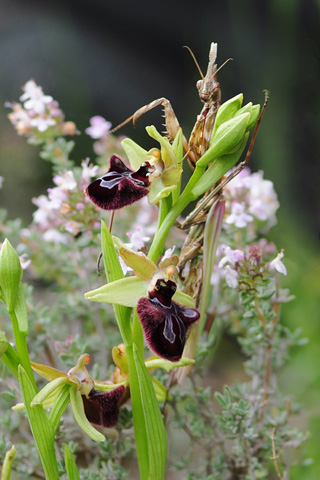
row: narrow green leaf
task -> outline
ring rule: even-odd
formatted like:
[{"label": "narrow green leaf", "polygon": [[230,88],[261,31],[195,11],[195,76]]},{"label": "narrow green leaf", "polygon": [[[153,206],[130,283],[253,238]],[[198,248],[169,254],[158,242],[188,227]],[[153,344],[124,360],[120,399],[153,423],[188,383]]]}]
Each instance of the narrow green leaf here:
[{"label": "narrow green leaf", "polygon": [[80,477],[77,466],[72,453],[68,445],[66,443],[64,447],[65,460],[65,464],[67,473],[69,480],[80,480]]},{"label": "narrow green leaf", "polygon": [[58,466],[54,446],[54,436],[52,428],[44,410],[42,406],[31,407],[31,403],[36,393],[36,392],[27,374],[21,365],[18,370],[19,379],[30,425],[32,433],[36,443],[46,477],[46,480],[59,480]]},{"label": "narrow green leaf", "polygon": [[[103,255],[103,260],[105,268],[108,283],[123,279],[123,274],[119,259],[110,233],[105,223],[101,220],[101,243]],[[114,310],[120,332],[124,341],[125,345],[131,344],[132,340],[131,328],[130,325],[131,309],[126,306],[116,304],[118,305],[114,305]]]},{"label": "narrow green leaf", "polygon": [[74,417],[81,429],[94,441],[101,442],[105,440],[105,436],[95,429],[88,420],[85,414],[82,397],[76,386],[72,386],[70,389],[70,399]]},{"label": "narrow green leaf", "polygon": [[142,410],[144,421],[145,432],[148,450],[149,475],[147,478],[150,480],[164,480],[167,452],[167,437],[166,432],[150,375],[144,363],[138,353],[136,346],[133,344],[133,355],[136,368],[138,387],[134,394],[140,396],[140,412]]}]

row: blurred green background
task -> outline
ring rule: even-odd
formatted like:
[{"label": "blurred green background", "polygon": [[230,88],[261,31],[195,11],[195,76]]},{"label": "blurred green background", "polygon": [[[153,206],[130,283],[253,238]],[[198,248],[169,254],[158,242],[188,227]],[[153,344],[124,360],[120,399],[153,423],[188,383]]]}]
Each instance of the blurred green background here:
[{"label": "blurred green background", "polygon": [[[309,466],[292,468],[291,479],[316,480],[320,478],[319,446],[320,442],[320,315],[319,194],[320,24],[320,2],[309,0],[267,0],[155,1],[63,0],[52,2],[36,0],[2,0],[0,7],[0,158],[0,175],[6,178],[0,194],[0,204],[8,209],[10,218],[23,217],[29,223],[34,208],[30,198],[45,192],[51,181],[50,167],[37,156],[37,149],[18,137],[6,117],[5,101],[19,100],[21,86],[31,77],[58,101],[68,120],[75,121],[80,131],[84,131],[92,115],[101,115],[116,125],[133,113],[139,107],[159,97],[170,99],[186,135],[190,132],[201,107],[195,86],[199,74],[189,54],[182,46],[191,46],[203,70],[206,70],[210,41],[218,42],[218,65],[231,56],[234,60],[219,72],[223,101],[242,91],[247,102],[263,103],[263,88],[271,90],[271,98],[250,162],[252,170],[264,169],[265,177],[273,181],[280,200],[277,225],[270,234],[280,249],[284,247],[288,275],[285,282],[297,299],[283,308],[283,321],[293,329],[301,327],[304,335],[310,340],[308,345],[291,352],[291,360],[284,370],[279,387],[289,394],[294,393],[304,406],[298,425],[303,429],[309,429],[311,436],[304,448],[305,457],[314,457],[314,463]],[[140,120],[136,131],[129,125],[120,132],[147,144],[148,140],[143,127],[152,123],[160,127],[161,117],[159,108]],[[78,138],[74,156],[78,161],[88,156],[93,157],[91,140],[84,134]],[[233,362],[227,359],[228,355],[219,354],[217,369],[232,376]]]}]

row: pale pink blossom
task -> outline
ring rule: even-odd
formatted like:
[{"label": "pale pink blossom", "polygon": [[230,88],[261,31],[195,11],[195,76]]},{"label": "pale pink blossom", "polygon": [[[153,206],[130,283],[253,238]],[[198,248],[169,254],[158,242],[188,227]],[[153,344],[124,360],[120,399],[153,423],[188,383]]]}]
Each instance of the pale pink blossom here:
[{"label": "pale pink blossom", "polygon": [[99,170],[99,166],[97,165],[89,164],[89,158],[85,159],[87,160],[83,160],[81,165],[82,167],[81,178],[83,183],[87,185],[87,184],[91,182],[91,179],[97,176]]},{"label": "pale pink blossom", "polygon": [[127,236],[129,237],[130,241],[129,243],[126,243],[127,246],[137,251],[141,250],[145,245],[145,242],[149,241],[150,237],[144,235],[144,234],[143,230],[138,227],[135,231],[131,232],[127,232]]},{"label": "pale pink blossom", "polygon": [[230,288],[237,288],[239,275],[237,271],[233,269],[228,265],[226,265],[223,270],[223,275],[227,284]]},{"label": "pale pink blossom", "polygon": [[20,100],[24,103],[24,108],[27,110],[32,110],[39,114],[45,113],[46,105],[53,100],[52,96],[44,95],[42,88],[36,84],[32,79],[24,85],[23,89],[25,93],[20,96]]},{"label": "pale pink blossom", "polygon": [[59,186],[62,190],[73,190],[77,187],[77,183],[75,179],[72,171],[67,171],[62,175],[56,175],[53,179],[54,183]]},{"label": "pale pink blossom", "polygon": [[48,116],[46,117],[42,116],[38,116],[38,117],[31,119],[30,124],[33,127],[37,128],[40,131],[38,132],[43,132],[47,130],[50,126],[52,126],[56,125],[56,121],[51,118]]},{"label": "pale pink blossom", "polygon": [[248,223],[253,221],[253,217],[245,212],[245,204],[243,203],[233,202],[232,207],[231,214],[226,218],[225,222],[228,224],[233,224],[238,228],[242,228],[246,227]]},{"label": "pale pink blossom", "polygon": [[73,220],[71,220],[67,222],[66,223],[64,226],[65,230],[70,233],[74,235],[75,236],[80,232],[80,228],[79,224],[75,221]]},{"label": "pale pink blossom", "polygon": [[219,268],[223,267],[225,264],[229,263],[233,266],[235,266],[235,264],[240,262],[244,260],[245,256],[244,252],[238,249],[232,249],[228,246],[222,246],[222,249],[221,249],[225,256],[220,260],[219,264]]},{"label": "pale pink blossom", "polygon": [[95,116],[90,119],[90,125],[92,125],[85,130],[85,131],[91,138],[95,139],[99,139],[109,132],[110,129],[112,124],[108,121],[106,121],[103,117],[99,116]]},{"label": "pale pink blossom", "polygon": [[268,266],[268,270],[271,272],[276,271],[285,275],[287,275],[287,270],[285,266],[282,261],[282,259],[284,256],[284,252],[282,249],[281,251],[274,260],[271,261]]}]

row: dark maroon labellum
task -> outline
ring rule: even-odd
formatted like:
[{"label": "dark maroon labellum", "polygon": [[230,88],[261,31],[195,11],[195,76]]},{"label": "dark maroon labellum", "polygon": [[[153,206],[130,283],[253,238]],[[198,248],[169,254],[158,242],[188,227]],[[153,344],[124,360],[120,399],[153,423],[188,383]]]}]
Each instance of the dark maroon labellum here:
[{"label": "dark maroon labellum", "polygon": [[83,402],[84,406],[85,414],[90,423],[103,426],[109,428],[113,427],[117,424],[119,416],[119,404],[125,392],[125,386],[122,385],[109,392],[104,392],[92,389],[88,397],[82,395]]},{"label": "dark maroon labellum", "polygon": [[164,358],[173,362],[179,361],[182,355],[186,340],[191,324],[198,320],[200,316],[199,312],[195,309],[190,307],[185,307],[171,300],[176,290],[176,283],[170,280],[166,281],[161,279],[156,282],[156,286],[149,294],[149,298],[141,298],[138,302],[137,310],[139,318],[142,324],[147,344],[155,353]]},{"label": "dark maroon labellum", "polygon": [[147,163],[141,166],[139,170],[135,172],[126,166],[124,162],[117,156],[113,155],[110,160],[110,167],[107,173],[94,181],[86,188],[85,192],[92,202],[104,210],[115,210],[131,204],[145,196],[149,193],[148,187],[149,183],[148,175],[155,169],[151,165]]}]

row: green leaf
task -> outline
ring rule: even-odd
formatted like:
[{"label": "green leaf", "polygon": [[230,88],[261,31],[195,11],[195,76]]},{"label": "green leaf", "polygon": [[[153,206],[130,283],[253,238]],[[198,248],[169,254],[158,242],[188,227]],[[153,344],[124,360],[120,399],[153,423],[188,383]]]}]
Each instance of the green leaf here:
[{"label": "green leaf", "polygon": [[52,428],[44,410],[42,406],[31,407],[31,403],[36,393],[36,392],[27,374],[21,364],[18,369],[18,374],[24,401],[32,433],[36,443],[43,467],[45,474],[47,480],[59,480],[58,466],[54,446],[54,436]]},{"label": "green leaf", "polygon": [[19,287],[18,288],[16,301],[14,307],[14,312],[16,316],[18,323],[18,325],[20,332],[26,335],[28,334],[28,317],[26,304],[25,297],[22,284],[20,283]]},{"label": "green leaf", "polygon": [[0,284],[7,308],[9,312],[13,312],[18,295],[19,286],[21,282],[22,274],[22,270],[18,254],[16,252],[10,243],[8,239],[5,239],[1,248],[0,253]]},{"label": "green leaf", "polygon": [[66,443],[64,447],[65,460],[65,464],[67,473],[69,480],[80,480],[80,477],[77,466],[72,453],[68,445]]},{"label": "green leaf", "polygon": [[155,393],[151,378],[144,363],[140,357],[135,345],[127,349],[127,354],[129,359],[130,377],[130,387],[133,410],[133,417],[137,450],[141,480],[164,480],[167,451],[167,437],[160,410]]},{"label": "green leaf", "polygon": [[88,420],[85,414],[82,397],[80,392],[75,385],[70,388],[70,399],[74,417],[81,429],[94,441],[101,442],[105,440],[105,436],[95,429]]},{"label": "green leaf", "polygon": [[[119,259],[110,233],[105,223],[101,220],[101,244],[102,248],[104,265],[108,282],[114,282],[123,279],[123,274]],[[113,306],[119,329],[125,345],[132,343],[132,337],[130,323],[131,312],[130,305],[122,304],[118,304]]]}]

